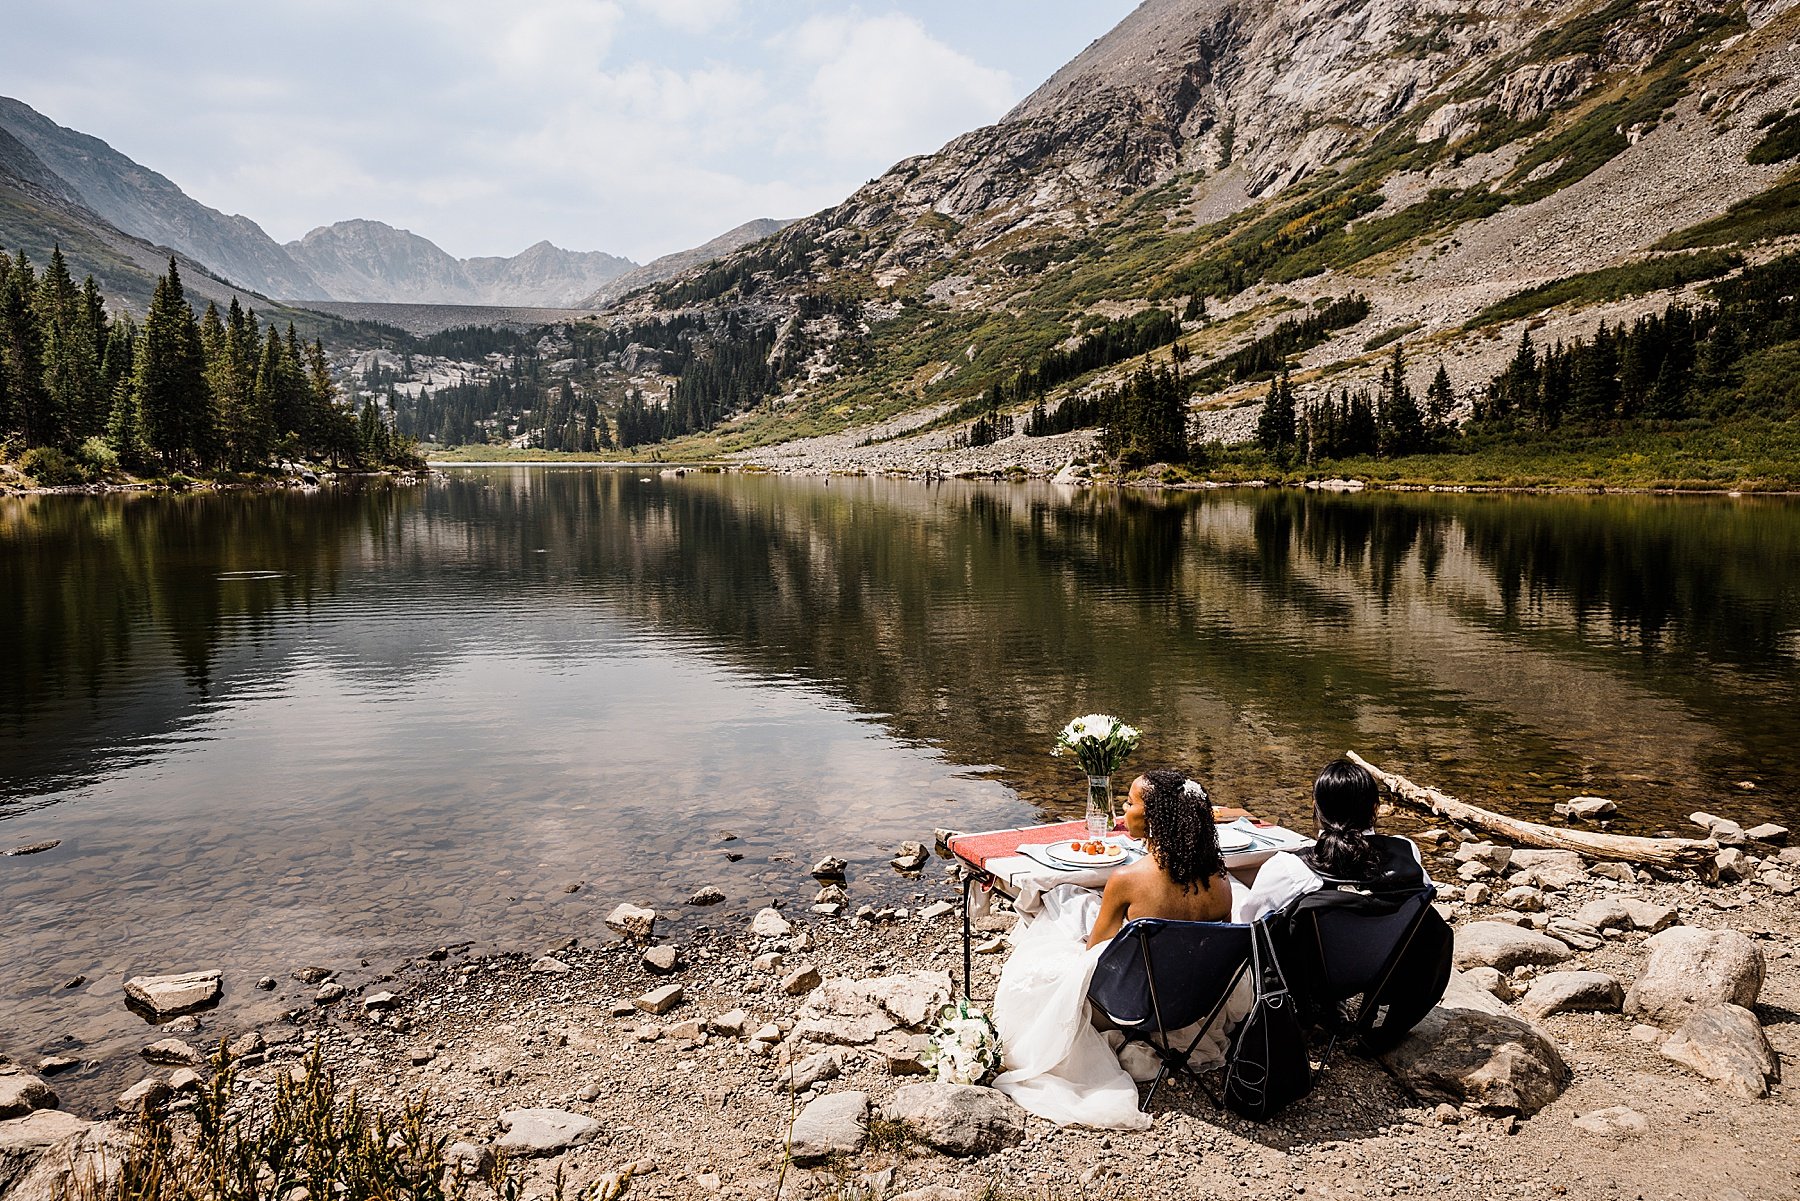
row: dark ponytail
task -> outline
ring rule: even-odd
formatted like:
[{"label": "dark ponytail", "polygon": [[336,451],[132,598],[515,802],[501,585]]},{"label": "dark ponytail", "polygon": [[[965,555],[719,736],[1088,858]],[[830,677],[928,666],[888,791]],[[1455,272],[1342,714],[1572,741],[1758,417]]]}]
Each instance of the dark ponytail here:
[{"label": "dark ponytail", "polygon": [[1349,760],[1341,758],[1327,765],[1314,783],[1314,801],[1321,828],[1313,848],[1304,856],[1309,866],[1322,877],[1343,880],[1364,880],[1375,872],[1381,857],[1364,832],[1373,827],[1378,797],[1377,785],[1367,770]]}]

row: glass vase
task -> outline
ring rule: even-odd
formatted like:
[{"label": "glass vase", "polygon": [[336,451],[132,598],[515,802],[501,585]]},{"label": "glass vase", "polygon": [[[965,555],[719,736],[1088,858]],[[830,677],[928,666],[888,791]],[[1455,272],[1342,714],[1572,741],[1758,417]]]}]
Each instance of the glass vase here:
[{"label": "glass vase", "polygon": [[1110,832],[1113,824],[1111,793],[1111,777],[1107,775],[1089,775],[1088,780],[1086,810],[1086,822],[1089,839],[1103,838]]}]

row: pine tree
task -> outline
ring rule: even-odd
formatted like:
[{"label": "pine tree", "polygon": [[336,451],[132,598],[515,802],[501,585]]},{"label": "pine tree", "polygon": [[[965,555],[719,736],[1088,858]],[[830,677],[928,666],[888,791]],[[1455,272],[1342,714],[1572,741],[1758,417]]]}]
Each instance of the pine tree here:
[{"label": "pine tree", "polygon": [[169,271],[157,281],[136,354],[136,402],[144,443],[167,467],[190,463],[201,443],[209,441],[211,431],[204,426],[209,401],[198,324],[186,301],[174,258],[169,259]]},{"label": "pine tree", "polygon": [[1446,435],[1451,431],[1455,401],[1454,389],[1444,365],[1440,363],[1426,394],[1426,417],[1431,437],[1435,439]]},{"label": "pine tree", "polygon": [[1384,371],[1380,411],[1381,453],[1388,455],[1404,455],[1416,452],[1424,443],[1424,420],[1416,400],[1407,383],[1403,344],[1396,343],[1390,364]]},{"label": "pine tree", "polygon": [[1286,463],[1295,446],[1297,437],[1295,401],[1288,374],[1285,370],[1271,384],[1257,427],[1257,441],[1266,454],[1279,463]]},{"label": "pine tree", "polygon": [[36,276],[22,249],[0,281],[0,366],[7,374],[5,390],[11,415],[8,426],[19,431],[28,447],[43,444],[48,415],[48,401],[44,386],[44,358],[42,336],[34,308]]}]

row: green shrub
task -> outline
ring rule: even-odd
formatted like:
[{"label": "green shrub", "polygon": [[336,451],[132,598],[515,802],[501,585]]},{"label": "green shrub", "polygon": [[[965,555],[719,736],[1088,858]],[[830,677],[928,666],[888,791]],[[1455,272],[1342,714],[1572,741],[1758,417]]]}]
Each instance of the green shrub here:
[{"label": "green shrub", "polygon": [[1519,292],[1482,310],[1464,324],[1466,329],[1516,320],[1539,311],[1567,304],[1595,304],[1675,288],[1697,281],[1717,278],[1744,265],[1742,255],[1706,250],[1691,254],[1662,257],[1567,277]]},{"label": "green shrub", "polygon": [[85,469],[59,449],[52,447],[35,447],[26,451],[19,459],[19,469],[41,485],[51,487],[78,485],[87,482],[88,477]]},{"label": "green shrub", "polygon": [[107,441],[97,436],[86,439],[77,450],[77,459],[95,474],[102,476],[110,476],[118,471],[120,463],[119,455]]},{"label": "green shrub", "polygon": [[1800,155],[1800,112],[1795,112],[1769,123],[1766,127],[1768,131],[1762,139],[1747,152],[1747,161],[1752,164],[1764,165],[1782,162]]}]

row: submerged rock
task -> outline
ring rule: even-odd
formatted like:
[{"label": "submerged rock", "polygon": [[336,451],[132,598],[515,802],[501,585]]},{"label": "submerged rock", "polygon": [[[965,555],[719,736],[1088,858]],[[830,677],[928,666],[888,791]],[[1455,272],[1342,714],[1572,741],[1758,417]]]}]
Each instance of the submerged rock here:
[{"label": "submerged rock", "polygon": [[169,1017],[207,1007],[217,1002],[221,994],[222,973],[216,969],[171,975],[134,977],[126,981],[124,987],[129,1002],[147,1010],[157,1017]]}]

